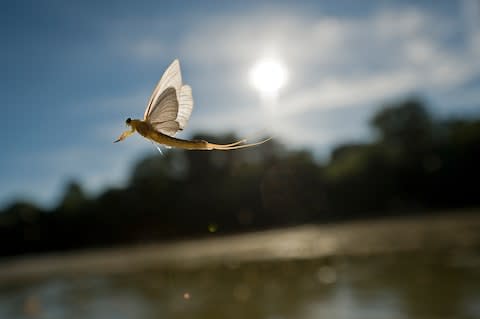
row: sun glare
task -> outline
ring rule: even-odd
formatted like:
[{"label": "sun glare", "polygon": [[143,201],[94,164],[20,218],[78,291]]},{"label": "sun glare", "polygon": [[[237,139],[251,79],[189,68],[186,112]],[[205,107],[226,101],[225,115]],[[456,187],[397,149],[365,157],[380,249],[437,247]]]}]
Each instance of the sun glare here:
[{"label": "sun glare", "polygon": [[277,97],[280,89],[286,84],[287,80],[287,72],[286,68],[283,63],[277,60],[273,59],[264,59],[259,61],[251,68],[250,75],[250,81],[254,88],[257,89],[260,94],[263,98],[268,98],[273,99]]}]

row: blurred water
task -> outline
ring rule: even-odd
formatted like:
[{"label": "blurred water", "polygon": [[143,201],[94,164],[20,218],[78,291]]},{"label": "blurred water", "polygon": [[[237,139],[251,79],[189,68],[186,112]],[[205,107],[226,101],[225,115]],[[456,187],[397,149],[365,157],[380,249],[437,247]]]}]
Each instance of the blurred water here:
[{"label": "blurred water", "polygon": [[471,251],[458,251],[454,253],[437,252],[433,253],[387,254],[371,257],[344,257],[301,260],[223,264],[181,269],[169,267],[147,269],[131,273],[120,273],[108,275],[68,275],[18,282],[2,283],[0,287],[0,318],[90,318],[94,319],[167,318],[256,318],[275,319],[298,318],[369,318],[480,318],[480,253]]}]

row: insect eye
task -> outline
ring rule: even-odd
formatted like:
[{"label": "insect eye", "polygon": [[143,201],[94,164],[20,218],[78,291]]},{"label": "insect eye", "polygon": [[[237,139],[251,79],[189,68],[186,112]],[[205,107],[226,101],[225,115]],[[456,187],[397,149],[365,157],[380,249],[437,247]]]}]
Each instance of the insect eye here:
[{"label": "insect eye", "polygon": [[127,118],[126,123],[126,124],[130,124],[131,120],[131,118]]}]

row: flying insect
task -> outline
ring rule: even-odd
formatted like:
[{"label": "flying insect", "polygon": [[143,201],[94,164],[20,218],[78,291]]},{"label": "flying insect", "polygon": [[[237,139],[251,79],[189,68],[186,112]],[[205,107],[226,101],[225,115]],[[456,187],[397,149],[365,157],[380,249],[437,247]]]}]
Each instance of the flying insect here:
[{"label": "flying insect", "polygon": [[157,144],[189,150],[231,150],[250,147],[262,144],[271,139],[270,138],[254,143],[246,144],[246,138],[229,144],[217,144],[202,140],[189,140],[177,138],[174,135],[185,128],[189,119],[194,105],[191,87],[182,83],[182,79],[179,60],[175,59],[165,71],[150,97],[142,120],[127,118],[126,125],[130,128],[122,133],[114,143],[122,141],[136,131],[145,138]]}]

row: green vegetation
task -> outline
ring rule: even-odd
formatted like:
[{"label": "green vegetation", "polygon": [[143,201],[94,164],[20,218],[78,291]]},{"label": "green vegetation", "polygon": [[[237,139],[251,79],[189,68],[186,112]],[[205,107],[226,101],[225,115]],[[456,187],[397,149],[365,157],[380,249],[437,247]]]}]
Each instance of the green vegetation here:
[{"label": "green vegetation", "polygon": [[[476,207],[480,206],[480,195],[476,185],[480,178],[480,120],[439,120],[432,118],[421,101],[413,98],[387,106],[372,117],[371,126],[377,133],[377,140],[367,144],[344,144],[335,149],[328,164],[318,163],[309,151],[288,151],[276,140],[259,147],[235,152],[200,152],[170,151],[164,156],[153,155],[140,161],[134,168],[128,186],[122,189],[109,189],[95,198],[88,198],[77,183],[73,182],[66,188],[64,197],[53,211],[44,211],[29,203],[17,203],[0,213],[0,240],[3,244],[0,254],[4,256],[28,253],[173,239],[239,232],[306,223],[318,223],[392,215],[426,213],[442,209]],[[202,138],[220,143],[237,139],[230,135],[220,138],[201,134]]]}]

